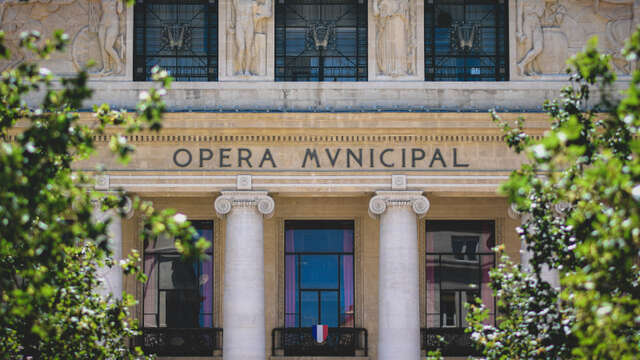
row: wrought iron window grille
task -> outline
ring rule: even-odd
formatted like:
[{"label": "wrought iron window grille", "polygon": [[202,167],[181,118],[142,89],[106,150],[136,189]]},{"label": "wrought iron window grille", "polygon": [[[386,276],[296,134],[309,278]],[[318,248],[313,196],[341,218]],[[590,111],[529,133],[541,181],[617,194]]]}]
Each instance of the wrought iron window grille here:
[{"label": "wrought iron window grille", "polygon": [[424,22],[425,80],[430,81],[508,81],[508,7],[505,0],[427,0],[425,4]]},{"label": "wrought iron window grille", "polygon": [[223,343],[223,329],[219,328],[142,328],[142,335],[137,336],[134,342],[136,346],[140,346],[145,354],[154,354],[158,356],[218,356],[222,355]]},{"label": "wrought iron window grille", "polygon": [[218,5],[216,1],[210,0],[138,0],[134,8],[134,81],[146,81],[151,79],[151,69],[156,65],[166,70],[177,81],[216,81],[218,77]]},{"label": "wrought iron window grille", "polygon": [[311,327],[305,328],[274,328],[272,331],[272,356],[368,356],[368,333],[366,329],[362,328],[336,328],[332,327],[328,329],[328,335],[326,341],[322,343],[317,343],[313,336]]},{"label": "wrought iron window grille", "polygon": [[275,81],[367,81],[367,3],[360,0],[279,0],[275,5]]}]

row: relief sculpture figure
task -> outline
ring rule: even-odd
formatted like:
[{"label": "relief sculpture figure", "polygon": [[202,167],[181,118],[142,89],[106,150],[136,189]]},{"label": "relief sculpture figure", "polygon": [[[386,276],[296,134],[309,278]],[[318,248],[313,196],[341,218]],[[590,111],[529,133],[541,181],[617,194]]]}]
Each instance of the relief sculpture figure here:
[{"label": "relief sculpture figure", "polygon": [[266,36],[259,36],[263,30],[263,22],[272,17],[272,5],[270,0],[265,0],[262,3],[257,0],[233,0],[232,5],[232,28],[234,39],[235,52],[233,62],[235,75],[243,75],[247,76],[256,75],[262,75],[258,63],[267,59],[260,59],[260,51],[266,47]]},{"label": "relief sculpture figure", "polygon": [[409,33],[409,5],[408,0],[375,0],[373,6],[373,13],[378,19],[376,46],[376,61],[378,66],[379,72],[383,75],[395,77],[408,75],[410,71],[409,58],[410,48]]},{"label": "relief sculpture figure", "polygon": [[[625,41],[629,37],[640,22],[640,0],[594,0],[593,6],[595,13],[607,19],[605,30],[605,34],[609,52],[612,57],[613,63],[617,70],[628,75],[631,71],[630,65],[621,53]],[[618,5],[626,5],[630,6],[629,11],[618,12],[606,10],[605,4]]]},{"label": "relief sculpture figure", "polygon": [[123,11],[123,5],[121,0],[102,0],[102,15],[98,27],[98,35],[103,65],[101,75],[118,74],[122,72],[122,58],[116,49],[116,44],[120,36],[120,15]]},{"label": "relief sculpture figure", "polygon": [[542,52],[544,48],[544,40],[542,24],[542,19],[545,11],[546,5],[544,0],[530,0],[523,2],[521,14],[518,20],[520,27],[516,33],[517,41],[524,45],[526,52],[517,63],[518,70],[521,75],[535,75],[537,72],[533,64],[536,59]]}]

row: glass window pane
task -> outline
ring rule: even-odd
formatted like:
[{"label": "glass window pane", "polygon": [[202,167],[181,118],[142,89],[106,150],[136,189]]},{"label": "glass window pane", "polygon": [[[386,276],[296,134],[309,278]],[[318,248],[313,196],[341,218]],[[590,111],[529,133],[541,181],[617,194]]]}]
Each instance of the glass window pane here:
[{"label": "glass window pane", "polygon": [[331,326],[353,327],[355,310],[354,286],[353,221],[292,221],[285,221],[285,327],[305,327],[315,324],[319,321]]},{"label": "glass window pane", "polygon": [[341,309],[340,326],[350,327],[354,326],[354,316],[355,312],[354,301],[354,295],[353,291],[354,287],[354,271],[353,255],[346,255],[341,257],[342,271],[340,294]]},{"label": "glass window pane", "polygon": [[[438,221],[427,221],[426,226],[427,231],[426,238],[426,318],[428,327],[438,327],[443,326],[456,327],[465,326],[466,311],[462,308],[464,304],[479,296],[485,305],[493,311],[494,303],[493,294],[489,287],[489,270],[495,266],[495,255],[491,250],[494,245],[494,221],[456,221],[436,220]],[[490,321],[495,318],[493,313]]]},{"label": "glass window pane", "polygon": [[301,320],[300,327],[309,327],[318,324],[319,318],[318,309],[319,311],[318,302],[318,291],[301,291],[300,297],[301,303]]},{"label": "glass window pane", "polygon": [[339,270],[338,265],[338,256],[332,255],[305,255],[300,257],[300,287],[303,289],[338,289],[338,274]]},{"label": "glass window pane", "polygon": [[338,315],[339,311],[338,304],[338,291],[333,291],[329,292],[324,290],[321,294],[321,324],[326,325],[330,327],[338,327]]},{"label": "glass window pane", "polygon": [[360,70],[367,68],[367,2],[358,0],[334,0],[330,1],[308,0],[287,0],[275,2],[275,40],[276,44],[275,75],[276,81],[366,81],[368,72]]},{"label": "glass window pane", "polygon": [[434,0],[425,4],[424,23],[425,79],[429,81],[502,81],[507,80],[506,62],[507,56],[506,50],[507,12],[506,2],[498,0],[470,0],[460,1]]},{"label": "glass window pane", "polygon": [[178,81],[217,81],[217,2],[211,2],[204,0],[179,1],[175,0],[147,0],[137,2],[134,8],[134,80],[139,81],[151,80],[151,67],[158,65],[164,68]]},{"label": "glass window pane", "polygon": [[[144,264],[145,273],[149,277],[143,292],[144,327],[213,327],[213,278],[212,245],[207,251],[210,258],[204,261],[184,262],[175,248],[173,239],[161,236],[145,245]],[[192,224],[200,235],[209,241],[213,242],[213,221],[192,221]]]}]

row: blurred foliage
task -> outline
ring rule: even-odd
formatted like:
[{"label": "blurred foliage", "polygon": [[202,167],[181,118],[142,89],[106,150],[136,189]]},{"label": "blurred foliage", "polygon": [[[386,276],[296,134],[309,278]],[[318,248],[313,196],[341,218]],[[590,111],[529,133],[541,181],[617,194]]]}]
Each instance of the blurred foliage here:
[{"label": "blurred foliage", "polygon": [[[613,86],[616,77],[610,64],[610,56],[597,52],[595,38],[583,50],[569,60],[570,85],[562,90],[560,99],[545,103],[545,111],[550,115],[551,127],[540,141],[525,133],[523,119],[511,124],[494,115],[494,120],[504,129],[506,143],[518,153],[526,154],[528,161],[500,188],[524,219],[518,233],[531,255],[529,270],[513,264],[504,256],[499,267],[492,272],[492,284],[497,300],[499,314],[497,324],[486,324],[488,312],[479,304],[472,306],[468,319],[472,325],[472,338],[488,359],[640,359],[640,299],[639,274],[640,220],[640,173],[638,128],[640,124],[640,71],[634,69],[628,89],[622,95],[614,93]],[[640,54],[640,30],[633,34],[624,51],[628,61],[635,65]],[[559,290],[554,288],[540,276],[545,265],[558,272],[561,284]]]},{"label": "blurred foliage", "polygon": [[[139,255],[134,252],[118,263],[114,263],[108,242],[110,218],[96,222],[96,211],[124,217],[127,200],[124,193],[117,191],[102,193],[94,190],[93,177],[72,169],[73,161],[90,157],[96,148],[94,136],[111,136],[109,148],[120,161],[127,162],[134,150],[124,136],[142,131],[157,131],[161,129],[161,116],[165,109],[162,99],[171,81],[166,72],[155,69],[153,76],[157,85],[141,95],[135,114],[110,109],[107,104],[94,108],[96,120],[90,123],[80,121],[76,112],[91,95],[86,69],[73,77],[57,78],[36,62],[25,62],[0,74],[0,264],[0,359],[22,359],[30,356],[35,359],[122,359],[142,357],[140,350],[130,348],[128,340],[138,333],[136,321],[132,319],[129,309],[137,302],[131,295],[124,293],[104,297],[95,293],[101,284],[96,273],[100,267],[122,266],[123,272],[144,281],[146,276],[141,273]],[[203,238],[197,239],[197,232],[182,215],[170,210],[156,211],[150,203],[134,198],[131,204],[143,223],[140,242],[164,234],[176,238],[176,246],[186,260],[204,256],[204,249],[210,246]],[[51,39],[43,40],[38,32],[22,33],[21,44],[39,59],[46,59],[55,51],[63,51],[68,43],[68,36],[57,31]],[[5,59],[11,55],[1,41],[5,35],[0,32],[0,55]],[[36,95],[42,100],[37,104],[27,103],[24,98]]]}]

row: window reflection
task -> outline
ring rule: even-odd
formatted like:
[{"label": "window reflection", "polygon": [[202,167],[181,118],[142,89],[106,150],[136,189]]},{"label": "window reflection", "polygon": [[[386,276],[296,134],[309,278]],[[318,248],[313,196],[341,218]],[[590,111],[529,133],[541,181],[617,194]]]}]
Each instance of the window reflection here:
[{"label": "window reflection", "polygon": [[495,256],[492,250],[494,246],[494,221],[427,221],[426,250],[427,324],[428,328],[457,327],[467,327],[465,304],[473,302],[479,297],[490,310],[490,322],[494,322],[494,300],[490,287],[489,270],[495,266]]},{"label": "window reflection", "polygon": [[[184,262],[181,258],[174,246],[174,239],[163,236],[159,237],[144,244],[144,271],[148,278],[143,290],[143,310],[144,314],[143,327],[196,328],[213,327],[213,277],[212,246],[206,252],[209,256],[209,260]],[[213,243],[213,221],[191,221],[199,235]]]}]

